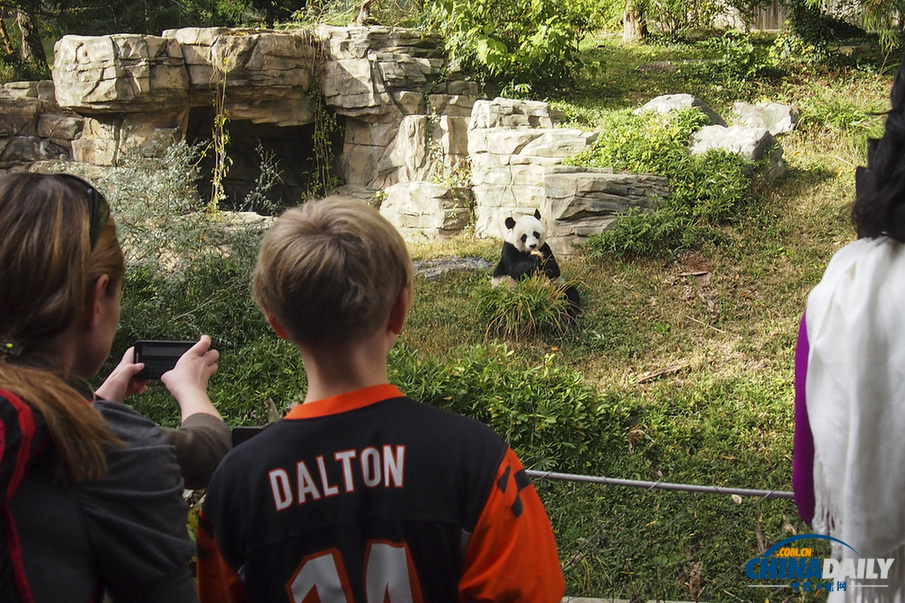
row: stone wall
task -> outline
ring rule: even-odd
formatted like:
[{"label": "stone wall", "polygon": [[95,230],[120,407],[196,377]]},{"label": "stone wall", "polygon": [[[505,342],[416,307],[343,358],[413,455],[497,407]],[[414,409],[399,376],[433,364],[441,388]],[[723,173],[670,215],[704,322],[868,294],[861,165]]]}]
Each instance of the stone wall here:
[{"label": "stone wall", "polygon": [[0,172],[39,161],[71,158],[73,144],[81,134],[84,122],[84,118],[74,112],[61,109],[54,97],[54,90],[51,82],[16,82],[3,85],[0,89]]},{"label": "stone wall", "polygon": [[545,187],[546,167],[561,163],[564,158],[589,148],[597,138],[596,133],[555,127],[555,118],[547,103],[496,98],[492,101],[481,100],[476,103],[469,123],[468,148],[472,164],[472,184],[476,202],[475,229],[479,236],[504,236],[503,220],[507,217],[540,209],[546,198]]}]

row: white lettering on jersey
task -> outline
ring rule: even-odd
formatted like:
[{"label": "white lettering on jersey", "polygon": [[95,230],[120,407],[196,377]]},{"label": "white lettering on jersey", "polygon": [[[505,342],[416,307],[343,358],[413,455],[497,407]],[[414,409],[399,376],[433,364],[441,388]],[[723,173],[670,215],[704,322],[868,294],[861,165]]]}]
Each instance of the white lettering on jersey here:
[{"label": "white lettering on jersey", "polygon": [[366,556],[365,577],[366,581],[367,601],[372,602],[413,603],[416,599],[413,593],[418,593],[420,589],[414,570],[410,565],[410,558],[406,545],[378,541],[370,543]]},{"label": "white lettering on jersey", "polygon": [[[366,597],[367,603],[423,603],[419,581],[406,544],[377,540],[368,541],[364,561]],[[307,603],[311,601],[342,603],[348,603],[353,601],[348,575],[340,553],[334,548],[304,557],[287,585],[286,589],[293,603]]]},{"label": "white lettering on jersey", "polygon": [[277,511],[283,510],[292,504],[292,496],[290,483],[288,473],[282,469],[276,469],[269,472],[269,477],[275,505]]},{"label": "white lettering on jersey", "polygon": [[[402,488],[404,484],[405,466],[405,446],[397,445],[384,445],[380,447],[368,447],[359,451],[351,450],[336,452],[332,462],[323,455],[316,456],[317,471],[313,474],[303,459],[296,463],[295,471],[290,471],[284,468],[274,468],[268,474],[276,511],[282,511],[294,505],[305,505],[309,500],[316,501],[323,497],[354,492],[358,483],[368,488]],[[331,483],[329,476],[331,468],[338,467],[342,475],[341,482]],[[295,484],[291,483],[294,476]]]},{"label": "white lettering on jersey", "polygon": [[305,558],[291,579],[287,588],[290,592],[292,601],[301,603],[311,600],[309,595],[315,595],[317,601],[352,601],[351,590],[339,552],[332,549]]},{"label": "white lettering on jersey", "polygon": [[317,458],[317,462],[321,481],[324,486],[324,496],[333,496],[339,492],[338,486],[331,486],[328,481],[327,472],[323,455],[319,455]]},{"label": "white lettering on jersey", "polygon": [[345,492],[354,492],[354,485],[351,461],[357,456],[357,452],[353,450],[335,453],[335,459],[342,463],[345,488]]},{"label": "white lettering on jersey", "polygon": [[361,451],[361,463],[362,475],[365,486],[372,488],[377,486],[381,482],[380,461],[380,455],[376,448],[370,447]]},{"label": "white lettering on jersey", "polygon": [[403,488],[405,447],[399,446],[395,447],[395,459],[394,452],[391,446],[384,445],[383,449],[384,473],[384,486],[388,488],[391,487],[390,481],[392,480],[394,488]]},{"label": "white lettering on jersey", "polygon": [[297,464],[298,504],[304,504],[307,500],[309,493],[314,500],[320,499],[321,495],[304,461],[299,461]]}]

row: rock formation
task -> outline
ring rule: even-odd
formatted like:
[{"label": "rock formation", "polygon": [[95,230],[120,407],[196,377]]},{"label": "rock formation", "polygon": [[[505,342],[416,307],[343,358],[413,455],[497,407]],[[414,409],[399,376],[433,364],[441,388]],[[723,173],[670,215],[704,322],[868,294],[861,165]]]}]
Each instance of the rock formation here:
[{"label": "rock formation", "polygon": [[[295,205],[310,189],[318,144],[332,143],[332,159],[342,186],[335,192],[375,203],[406,236],[440,237],[458,233],[470,224],[478,236],[501,237],[504,218],[541,209],[555,254],[566,257],[574,253],[572,243],[608,228],[618,214],[633,208],[653,210],[668,191],[665,179],[649,175],[615,174],[610,170],[563,167],[563,159],[593,146],[598,133],[557,126],[557,116],[545,102],[479,98],[478,86],[450,67],[439,39],[408,29],[377,26],[321,27],[310,29],[282,30],[192,28],[167,31],[160,36],[121,34],[96,37],[64,36],[55,46],[53,82],[11,83],[0,89],[0,170],[21,169],[46,159],[66,159],[98,165],[113,165],[129,145],[148,145],[156,141],[186,140],[191,143],[209,140],[216,115],[227,118],[229,167],[224,185],[236,200],[252,189],[260,169],[259,146],[278,162],[282,178],[277,203]],[[736,107],[736,114],[748,124],[727,129],[722,119],[691,95],[669,95],[653,100],[638,111],[664,112],[693,106],[710,116],[720,130],[701,133],[693,149],[715,146],[752,150],[752,162],[777,145],[767,128],[785,131],[794,118],[776,106]],[[314,128],[328,120],[335,124],[334,139],[315,141],[325,133]],[[741,127],[746,141],[720,139]]]}]

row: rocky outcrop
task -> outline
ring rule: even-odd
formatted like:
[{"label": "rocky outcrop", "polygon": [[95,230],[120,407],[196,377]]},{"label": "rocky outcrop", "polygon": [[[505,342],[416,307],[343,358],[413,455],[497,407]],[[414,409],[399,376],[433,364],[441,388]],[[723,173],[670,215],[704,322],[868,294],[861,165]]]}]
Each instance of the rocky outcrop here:
[{"label": "rocky outcrop", "polygon": [[704,154],[712,149],[720,149],[738,155],[747,161],[752,166],[763,158],[767,160],[766,178],[772,182],[784,172],[785,166],[782,158],[783,150],[776,139],[767,129],[762,127],[737,125],[727,126],[712,125],[703,127],[693,134],[689,146],[689,152],[694,155]]},{"label": "rocky outcrop", "polygon": [[736,124],[767,129],[773,135],[791,132],[797,127],[800,117],[799,112],[788,105],[771,102],[754,105],[742,102],[733,103],[731,120]]},{"label": "rocky outcrop", "polygon": [[711,109],[698,98],[690,94],[669,94],[656,97],[634,111],[635,115],[647,112],[652,112],[660,114],[666,114],[675,111],[692,108],[701,112],[709,118],[713,124],[726,126],[725,121],[715,112]]},{"label": "rocky outcrop", "polygon": [[345,28],[322,26],[316,30],[321,43],[323,60],[320,72],[321,89],[327,106],[345,117],[345,139],[339,161],[341,175],[346,183],[381,190],[398,183],[428,180],[435,173],[460,169],[468,160],[464,133],[478,90],[477,85],[449,72],[440,40],[407,29],[376,27],[351,27]]},{"label": "rocky outcrop", "polygon": [[792,131],[798,124],[798,113],[791,107],[777,103],[764,103],[756,106],[741,102],[733,104],[732,117],[736,123],[729,125],[716,113],[693,95],[687,94],[673,94],[656,97],[635,111],[635,113],[652,112],[664,114],[689,108],[693,108],[708,116],[712,124],[701,128],[692,135],[689,147],[690,154],[704,154],[711,149],[719,149],[739,155],[753,167],[759,161],[766,160],[765,176],[770,182],[784,174],[783,148],[774,135]]},{"label": "rocky outcrop", "polygon": [[[297,203],[312,169],[316,120],[337,122],[334,162],[343,187],[335,193],[373,202],[408,238],[449,236],[471,225],[479,237],[503,237],[505,217],[541,210],[555,254],[567,257],[575,252],[573,243],[609,228],[619,214],[632,210],[652,211],[668,191],[665,179],[650,175],[614,174],[611,170],[566,167],[562,160],[593,147],[598,133],[557,126],[559,117],[546,102],[478,98],[478,86],[450,68],[439,39],[403,28],[323,25],[312,29],[282,30],[191,28],[163,32],[160,36],[122,34],[98,37],[66,36],[56,43],[53,82],[7,84],[0,92],[0,170],[19,169],[46,159],[68,158],[101,166],[114,164],[127,146],[182,139],[192,142],[209,139],[215,115],[228,117],[230,169],[226,185],[243,194],[252,188],[260,166],[254,155],[256,144],[273,153],[283,177],[282,203]],[[637,110],[661,113],[693,106],[719,124],[698,132],[691,153],[718,146],[741,154],[753,162],[769,151],[781,167],[781,149],[771,133],[794,125],[795,116],[774,105],[736,108],[735,118],[746,123],[730,127],[693,95],[667,95],[653,100]]]},{"label": "rocky outcrop", "polygon": [[548,103],[497,98],[492,101],[482,100],[475,103],[468,129],[468,150],[472,165],[472,184],[475,200],[475,231],[480,236],[502,237],[504,233],[503,221],[505,217],[531,212],[540,208],[545,199],[545,180],[546,168],[560,163],[565,158],[590,147],[596,139],[597,133],[554,127],[554,118]]},{"label": "rocky outcrop", "polygon": [[546,168],[544,180],[545,197],[541,211],[541,218],[547,230],[547,241],[556,255],[566,257],[576,254],[574,244],[583,242],[587,237],[604,232],[615,222],[619,215],[633,210],[652,211],[659,207],[661,201],[670,191],[666,177],[647,174],[634,174],[614,173],[610,168],[582,168],[567,166],[554,166]]},{"label": "rocky outcrop", "polygon": [[84,119],[76,113],[61,109],[55,100],[51,82],[13,82],[0,86],[0,170],[5,170],[33,162],[58,159],[67,159],[71,156],[73,142],[81,135]]},{"label": "rocky outcrop", "polygon": [[114,162],[125,140],[142,145],[149,140],[188,131],[191,109],[210,106],[216,95],[230,120],[289,128],[313,123],[318,102],[345,119],[345,140],[337,163],[344,182],[380,189],[398,182],[422,179],[429,168],[426,161],[435,147],[449,167],[464,163],[465,145],[452,142],[448,132],[463,132],[477,91],[477,85],[450,77],[438,39],[400,28],[321,26],[312,30],[265,31],[253,29],[190,28],[164,32],[163,36],[117,35],[98,37],[66,36],[56,43],[54,79],[59,105],[88,116],[88,126],[73,150],[75,160],[101,164]]},{"label": "rocky outcrop", "polygon": [[409,239],[420,238],[432,239],[445,237],[461,233],[473,219],[472,210],[474,204],[470,188],[426,182],[404,182],[386,188],[384,198],[380,203],[380,211],[389,220]]}]

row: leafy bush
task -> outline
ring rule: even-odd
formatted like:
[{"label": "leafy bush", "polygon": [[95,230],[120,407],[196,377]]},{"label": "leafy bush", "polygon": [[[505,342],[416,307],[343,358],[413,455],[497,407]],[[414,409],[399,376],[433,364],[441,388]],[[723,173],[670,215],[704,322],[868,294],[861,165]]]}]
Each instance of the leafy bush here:
[{"label": "leafy bush", "polygon": [[638,173],[661,173],[674,171],[684,166],[687,156],[687,145],[692,133],[701,127],[711,123],[707,116],[694,108],[664,115],[648,112],[636,115],[630,110],[622,110],[603,115],[603,121],[598,126],[598,138],[591,149],[567,160],[568,164],[611,167],[615,170]]},{"label": "leafy bush", "polygon": [[570,368],[558,365],[556,355],[547,355],[540,364],[526,367],[525,362],[513,349],[500,344],[452,349],[445,357],[416,355],[414,351],[398,345],[390,356],[390,379],[412,398],[472,417],[490,426],[517,451],[527,468],[578,471],[592,466],[592,451],[604,450],[624,436],[623,423],[618,418],[622,412],[617,405],[601,405],[593,388],[584,384],[580,374]]},{"label": "leafy bush", "polygon": [[689,67],[695,79],[713,82],[745,82],[777,71],[769,56],[768,49],[761,45],[755,44],[751,37],[740,32],[731,30],[718,37],[709,38],[700,43],[707,50],[715,54],[717,58],[701,62]]},{"label": "leafy bush", "polygon": [[211,254],[199,258],[189,267],[177,273],[162,272],[147,264],[130,267],[123,287],[122,302],[122,316],[115,343],[125,349],[134,339],[193,339],[205,333],[211,335],[216,346],[223,348],[236,348],[269,332],[269,327],[252,301],[250,290],[251,273],[254,266],[254,256],[250,253],[242,253],[237,257],[221,257]]},{"label": "leafy bush", "polygon": [[577,60],[578,44],[590,27],[589,18],[594,6],[581,0],[514,0],[507,2],[492,0],[436,0],[425,4],[424,19],[426,27],[444,36],[452,60],[460,63],[467,69],[476,71],[494,82],[503,83],[514,89],[530,86],[536,89],[567,81],[572,68]]},{"label": "leafy bush", "polygon": [[807,0],[797,0],[787,4],[789,28],[808,42],[820,45],[824,45],[842,40],[863,39],[867,37],[866,30],[845,20],[845,12],[850,20],[857,20],[861,16],[867,17],[871,11],[866,10],[862,11],[858,4],[853,2],[841,2],[835,5],[831,10],[826,8],[818,2]]},{"label": "leafy bush", "polygon": [[9,55],[4,52],[0,52],[0,83],[4,83],[16,81],[30,81],[49,80],[51,76],[50,70],[46,64],[40,63],[37,64],[24,61],[16,54]]},{"label": "leafy bush", "polygon": [[561,334],[571,321],[569,314],[571,307],[565,295],[566,288],[574,283],[554,283],[544,275],[536,275],[529,278],[522,279],[513,284],[494,287],[485,285],[475,290],[474,294],[477,304],[477,312],[486,327],[485,336],[513,340],[511,341],[530,340],[539,337]]},{"label": "leafy bush", "polygon": [[210,215],[206,214],[195,184],[196,166],[202,150],[201,145],[193,146],[182,142],[162,148],[156,144],[145,148],[133,147],[123,154],[117,164],[98,173],[92,180],[105,195],[111,204],[128,265],[148,264],[177,271],[187,266],[197,253],[202,253],[213,245],[219,229]]},{"label": "leafy bush", "polygon": [[660,208],[651,213],[631,212],[620,217],[610,229],[589,239],[588,248],[590,258],[607,254],[630,255],[672,254],[707,241],[719,241],[722,235],[717,226],[734,215],[749,202],[751,191],[750,168],[740,156],[724,151],[712,150],[703,155],[693,156],[688,153],[687,146],[693,131],[710,122],[708,118],[695,108],[663,115],[648,113],[635,115],[627,111],[613,113],[599,129],[599,137],[591,150],[570,159],[567,163],[603,167],[629,172],[658,174],[669,178],[671,193],[664,199]]},{"label": "leafy bush", "polygon": [[800,34],[793,28],[786,28],[777,37],[769,51],[769,58],[774,64],[788,69],[793,68],[810,67],[825,62],[829,54],[826,42],[819,40],[810,40]]},{"label": "leafy bush", "polygon": [[657,25],[657,29],[663,32],[666,37],[679,38],[691,30],[696,28],[709,27],[715,17],[725,10],[723,3],[710,0],[705,0],[701,2],[690,2],[686,0],[647,0],[640,5],[644,8],[646,18]]},{"label": "leafy bush", "polygon": [[[220,347],[222,352],[217,375],[210,381],[209,394],[226,420],[232,425],[265,425],[287,412],[289,408],[303,400],[307,387],[307,381],[298,349],[292,344],[279,338],[267,327],[268,331],[255,338],[227,347]],[[260,315],[258,308],[248,308],[249,312]]]},{"label": "leafy bush", "polygon": [[[194,339],[205,333],[211,335],[215,346],[223,350],[235,349],[268,333],[270,329],[251,299],[250,284],[260,228],[230,223],[223,214],[206,211],[195,186],[196,166],[201,147],[178,143],[167,147],[133,148],[124,153],[117,165],[104,168],[77,163],[61,163],[51,168],[87,177],[108,198],[128,266],[123,285],[121,321],[113,345],[113,363],[137,339]],[[140,399],[139,403],[171,410],[173,402],[163,392]],[[157,421],[165,422],[165,417],[152,415]]]}]

